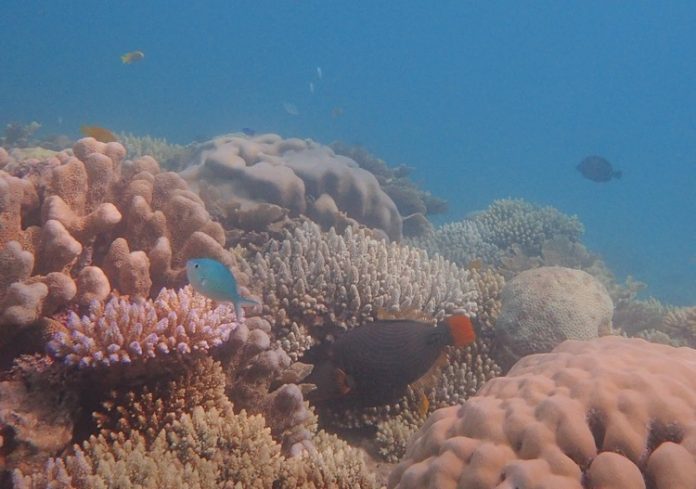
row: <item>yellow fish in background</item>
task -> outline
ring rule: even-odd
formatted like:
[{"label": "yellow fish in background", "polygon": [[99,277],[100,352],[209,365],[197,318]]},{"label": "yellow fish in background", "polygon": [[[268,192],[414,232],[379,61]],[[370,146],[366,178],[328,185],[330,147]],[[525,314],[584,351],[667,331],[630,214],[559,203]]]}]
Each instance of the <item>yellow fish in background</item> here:
[{"label": "yellow fish in background", "polygon": [[138,50],[139,51],[134,51],[126,53],[121,55],[121,59],[122,63],[127,64],[131,64],[135,62],[141,61],[145,56],[143,52]]},{"label": "yellow fish in background", "polygon": [[98,141],[105,143],[118,141],[118,137],[108,130],[102,127],[96,126],[92,126],[82,125],[80,129],[82,134],[88,137],[92,137]]}]

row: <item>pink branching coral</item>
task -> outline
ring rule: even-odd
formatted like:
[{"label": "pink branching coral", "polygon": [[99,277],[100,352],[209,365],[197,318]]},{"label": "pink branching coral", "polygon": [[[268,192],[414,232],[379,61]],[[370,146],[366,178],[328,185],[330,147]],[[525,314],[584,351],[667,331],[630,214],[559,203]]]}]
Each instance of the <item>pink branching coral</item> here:
[{"label": "pink branching coral", "polygon": [[128,363],[138,359],[142,360],[172,353],[187,354],[193,351],[206,351],[225,342],[238,325],[233,308],[227,305],[211,306],[210,301],[187,286],[179,291],[163,289],[155,300],[142,300],[138,302],[131,302],[123,298],[113,298],[106,303],[94,302],[88,315],[81,317],[71,311],[65,324],[67,331],[57,331],[49,343],[49,350],[56,358],[62,358],[65,363],[82,367]]}]

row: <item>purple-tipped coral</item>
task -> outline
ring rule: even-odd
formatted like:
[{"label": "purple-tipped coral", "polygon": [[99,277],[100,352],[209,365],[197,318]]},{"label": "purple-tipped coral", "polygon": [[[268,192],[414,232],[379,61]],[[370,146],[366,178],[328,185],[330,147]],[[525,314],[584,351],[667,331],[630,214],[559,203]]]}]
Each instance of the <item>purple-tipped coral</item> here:
[{"label": "purple-tipped coral", "polygon": [[141,300],[135,303],[123,298],[113,298],[105,304],[94,302],[88,315],[80,318],[76,313],[70,312],[65,326],[67,330],[56,332],[48,345],[50,353],[68,364],[83,367],[129,363],[136,360],[143,360],[172,353],[187,354],[193,351],[206,351],[225,342],[238,325],[233,308],[227,305],[211,306],[209,299],[197,294],[188,286],[178,291],[163,289],[155,300]]}]

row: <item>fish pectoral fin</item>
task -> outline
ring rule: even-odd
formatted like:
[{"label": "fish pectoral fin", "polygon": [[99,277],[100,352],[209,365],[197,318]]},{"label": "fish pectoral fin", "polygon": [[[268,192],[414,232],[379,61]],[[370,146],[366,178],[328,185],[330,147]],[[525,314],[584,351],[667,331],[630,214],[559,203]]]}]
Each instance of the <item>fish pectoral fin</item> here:
[{"label": "fish pectoral fin", "polygon": [[336,386],[338,390],[341,395],[346,395],[350,393],[352,389],[353,379],[343,370],[338,367],[335,371],[335,376]]}]

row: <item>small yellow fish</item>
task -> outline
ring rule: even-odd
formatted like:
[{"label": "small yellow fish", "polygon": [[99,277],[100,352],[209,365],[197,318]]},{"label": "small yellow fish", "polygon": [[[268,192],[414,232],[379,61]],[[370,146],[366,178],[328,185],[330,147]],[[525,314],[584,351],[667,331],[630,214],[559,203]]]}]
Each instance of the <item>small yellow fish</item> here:
[{"label": "small yellow fish", "polygon": [[118,137],[112,133],[112,132],[105,128],[97,126],[91,126],[83,125],[80,129],[82,134],[88,137],[92,137],[98,141],[105,143],[118,141]]},{"label": "small yellow fish", "polygon": [[141,61],[145,56],[142,51],[137,50],[123,54],[120,58],[121,58],[122,63],[127,64],[131,64],[135,62]]}]

